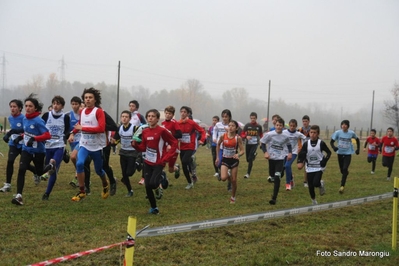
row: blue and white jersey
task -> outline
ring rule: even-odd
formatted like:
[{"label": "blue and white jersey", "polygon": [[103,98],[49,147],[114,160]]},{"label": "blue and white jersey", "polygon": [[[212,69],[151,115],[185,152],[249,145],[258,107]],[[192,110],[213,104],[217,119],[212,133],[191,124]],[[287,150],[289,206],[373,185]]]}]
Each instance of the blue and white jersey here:
[{"label": "blue and white jersey", "polygon": [[64,121],[65,114],[63,114],[57,118],[55,118],[51,112],[48,113],[48,118],[46,123],[46,127],[49,131],[51,136],[51,139],[47,140],[45,144],[45,148],[47,149],[58,148],[63,148],[64,146],[64,139],[65,135],[64,133],[66,129],[65,128],[65,119]]},{"label": "blue and white jersey", "polygon": [[[223,122],[217,122],[214,127],[213,129],[213,133],[212,140],[218,143],[220,137],[224,135],[224,133],[226,133],[228,128],[228,124],[223,124]],[[223,149],[222,143],[220,146],[220,149]]]},{"label": "blue and white jersey", "polygon": [[131,151],[135,150],[132,146],[131,144],[134,133],[134,126],[130,124],[129,125],[129,126],[125,132],[124,127],[122,124],[119,128],[119,130],[118,132],[120,136],[121,151],[122,150],[126,150]]},{"label": "blue and white jersey", "polygon": [[[75,125],[79,122],[80,118],[80,114],[77,114],[72,111],[69,112],[70,120],[70,130],[73,130]],[[77,132],[73,137],[74,137],[73,142],[70,143],[71,146],[74,146],[78,144],[80,140],[81,136],[81,132]]]},{"label": "blue and white jersey", "polygon": [[44,142],[40,141],[41,142],[35,141],[34,140],[32,147],[30,147],[26,146],[30,138],[33,137],[39,136],[43,134],[49,130],[47,129],[44,121],[41,117],[38,116],[30,119],[27,119],[25,116],[23,120],[24,136],[24,140],[23,138],[24,145],[22,146],[22,150],[27,152],[31,154],[40,153],[45,153],[45,147]]},{"label": "blue and white jersey", "polygon": [[354,153],[355,151],[353,146],[352,139],[357,139],[358,137],[354,131],[350,130],[349,129],[346,133],[342,130],[338,130],[333,133],[333,134],[331,138],[332,140],[337,141],[338,144],[336,145],[338,148],[337,154],[344,155],[350,155]]},{"label": "blue and white jersey", "polygon": [[[24,115],[22,114],[18,114],[20,115],[13,117],[15,116],[10,115],[8,118],[10,124],[10,128],[16,130],[20,131],[22,134],[23,130],[23,123]],[[22,139],[16,146],[13,141],[20,135],[18,134],[12,134],[8,143],[9,146],[15,146],[19,149],[22,148],[22,143],[23,143]]]}]

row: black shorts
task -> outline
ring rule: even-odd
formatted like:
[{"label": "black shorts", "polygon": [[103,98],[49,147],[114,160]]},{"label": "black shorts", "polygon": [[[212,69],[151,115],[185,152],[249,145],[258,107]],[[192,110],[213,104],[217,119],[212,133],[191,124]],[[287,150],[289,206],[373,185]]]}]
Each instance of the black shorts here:
[{"label": "black shorts", "polygon": [[239,163],[239,160],[238,159],[230,158],[223,157],[222,160],[221,164],[226,166],[230,169],[237,167],[238,167]]}]

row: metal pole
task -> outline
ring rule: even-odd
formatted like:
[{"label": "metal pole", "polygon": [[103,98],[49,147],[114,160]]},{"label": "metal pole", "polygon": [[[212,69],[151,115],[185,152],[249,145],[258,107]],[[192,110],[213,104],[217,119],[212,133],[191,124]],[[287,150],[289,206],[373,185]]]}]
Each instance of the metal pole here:
[{"label": "metal pole", "polygon": [[116,110],[116,124],[118,124],[119,114],[119,97],[120,81],[120,62],[119,60],[118,69],[118,76],[117,93],[117,98],[116,105],[117,103]]},{"label": "metal pole", "polygon": [[269,129],[269,120],[270,104],[270,98],[271,84],[271,80],[269,80],[268,96],[268,101],[267,116],[267,132]]},{"label": "metal pole", "polygon": [[370,129],[370,131],[373,127],[373,119],[374,105],[374,96],[375,92],[373,89],[372,102],[371,116]]}]

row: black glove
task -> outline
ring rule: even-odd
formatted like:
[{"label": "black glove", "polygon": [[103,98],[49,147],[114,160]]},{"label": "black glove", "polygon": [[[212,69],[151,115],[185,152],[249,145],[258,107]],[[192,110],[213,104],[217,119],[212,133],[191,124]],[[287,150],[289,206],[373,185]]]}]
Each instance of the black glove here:
[{"label": "black glove", "polygon": [[10,136],[7,134],[6,133],[3,137],[3,139],[7,144],[9,142]]},{"label": "black glove", "polygon": [[31,137],[28,141],[26,145],[28,147],[32,147],[33,145],[33,141],[34,143],[35,139],[34,137]]},{"label": "black glove", "polygon": [[356,155],[359,155],[359,150],[357,150],[355,151]]},{"label": "black glove", "polygon": [[324,168],[325,167],[327,163],[327,160],[324,156],[320,163],[320,166]]},{"label": "black glove", "polygon": [[338,151],[338,147],[334,147],[333,149],[335,152]]},{"label": "black glove", "polygon": [[15,139],[13,141],[14,144],[16,145],[20,144],[19,143],[23,138],[21,135],[19,136]]}]

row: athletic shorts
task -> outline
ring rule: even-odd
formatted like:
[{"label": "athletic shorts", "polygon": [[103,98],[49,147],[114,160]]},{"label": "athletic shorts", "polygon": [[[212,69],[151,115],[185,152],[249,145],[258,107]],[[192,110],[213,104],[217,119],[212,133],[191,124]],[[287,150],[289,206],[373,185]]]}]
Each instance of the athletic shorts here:
[{"label": "athletic shorts", "polygon": [[238,159],[230,158],[223,157],[222,160],[221,164],[227,166],[229,170],[233,168],[238,167],[239,163],[239,160]]}]

